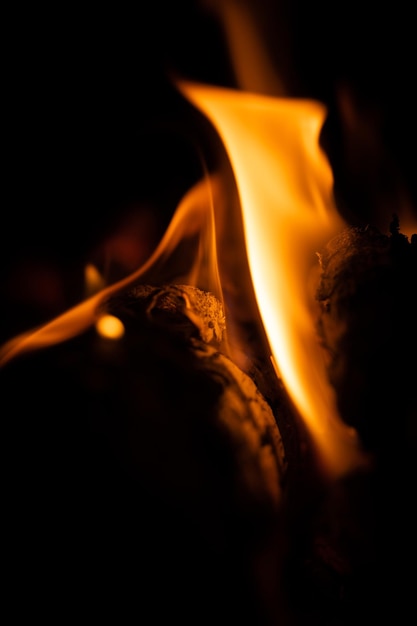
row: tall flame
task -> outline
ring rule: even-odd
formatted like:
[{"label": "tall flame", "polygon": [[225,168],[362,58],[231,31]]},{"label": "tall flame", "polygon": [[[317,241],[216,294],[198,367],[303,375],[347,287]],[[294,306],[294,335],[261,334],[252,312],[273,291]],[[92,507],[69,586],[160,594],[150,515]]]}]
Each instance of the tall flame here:
[{"label": "tall flame", "polygon": [[[344,425],[337,415],[334,396],[327,379],[323,354],[319,345],[314,325],[312,279],[318,268],[317,252],[344,224],[333,203],[331,169],[319,145],[319,135],[326,113],[325,107],[316,101],[281,98],[180,81],[178,87],[184,96],[211,120],[223,142],[233,169],[242,212],[244,241],[254,292],[277,373],[282,379],[294,404],[310,432],[324,467],[332,475],[347,472],[360,458],[356,433]],[[13,339],[0,349],[0,366],[21,352],[40,348],[67,339],[98,323],[103,312],[102,305],[113,293],[139,281],[166,282],[189,282],[222,298],[222,282],[219,272],[216,246],[226,242],[214,231],[221,230],[222,217],[213,205],[219,197],[218,179],[210,174],[185,195],[159,245],[145,264],[130,276],[106,288],[39,329]],[[241,284],[234,286],[237,291],[246,289],[242,275]],[[191,248],[183,243],[195,241]]]},{"label": "tall flame", "polygon": [[343,473],[359,460],[356,433],[344,426],[338,417],[332,390],[326,380],[324,357],[318,344],[314,326],[313,301],[310,285],[317,261],[316,252],[344,225],[333,202],[331,169],[319,145],[319,136],[326,113],[325,107],[316,101],[285,99],[192,83],[182,82],[178,85],[185,96],[208,117],[216,128],[228,153],[236,179],[242,209],[248,258],[257,301],[276,367],[320,451],[323,463],[331,474]]}]

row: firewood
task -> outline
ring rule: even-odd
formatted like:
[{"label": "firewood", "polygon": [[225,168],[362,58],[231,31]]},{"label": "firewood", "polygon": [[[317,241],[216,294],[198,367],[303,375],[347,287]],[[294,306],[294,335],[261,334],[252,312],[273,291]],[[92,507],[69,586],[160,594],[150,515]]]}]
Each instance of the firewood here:
[{"label": "firewood", "polygon": [[342,478],[328,488],[312,512],[307,526],[302,529],[310,538],[299,558],[299,570],[316,590],[320,572],[332,580],[341,596],[336,621],[331,617],[326,621],[323,600],[331,587],[325,584],[311,601],[309,615],[318,614],[324,624],[365,624],[392,618],[403,623],[414,609],[413,588],[415,581],[404,561],[414,564],[417,557],[415,530],[417,520],[413,497],[417,475],[417,331],[417,236],[407,237],[400,232],[398,219],[394,216],[387,236],[374,227],[348,227],[329,242],[319,254],[320,275],[317,292],[317,333],[328,358],[328,377],[334,388],[341,418],[356,429],[370,457],[370,465]]},{"label": "firewood", "polygon": [[[134,610],[136,617],[151,611],[157,624],[176,616],[185,624],[213,624],[217,619],[269,625],[283,619],[287,607],[281,583],[282,564],[286,548],[286,523],[283,511],[287,461],[282,438],[273,411],[252,378],[221,351],[226,324],[220,303],[213,295],[186,285],[153,286],[143,285],[118,294],[103,303],[101,312],[117,315],[126,328],[120,341],[105,340],[93,328],[69,341],[16,358],[0,371],[7,416],[6,438],[10,463],[15,467],[10,497],[11,535],[18,534],[16,563],[42,560],[48,572],[43,582],[62,604],[81,609],[83,596],[88,590],[88,605],[102,616]],[[31,588],[39,600],[38,581],[32,577]],[[22,590],[30,589],[17,571]],[[24,394],[14,394],[16,388],[24,389]],[[35,506],[36,515],[28,513]]]},{"label": "firewood", "polygon": [[[210,382],[209,396],[205,400],[213,405],[211,414],[206,418],[210,420],[210,427],[217,431],[216,437],[220,440],[224,438],[230,448],[230,456],[236,466],[238,480],[242,480],[242,491],[253,492],[253,497],[268,500],[272,507],[279,506],[282,486],[285,476],[287,463],[282,439],[273,412],[252,379],[238,367],[220,350],[226,326],[222,305],[213,294],[188,285],[170,285],[159,287],[140,285],[127,292],[109,299],[103,306],[104,311],[117,315],[130,330],[132,324],[139,325],[139,335],[150,333],[157,352],[162,351],[161,357],[166,357],[165,350],[172,351],[174,371],[176,358],[179,368],[186,358],[186,365],[190,370],[207,378]],[[202,399],[194,406],[184,397],[184,404],[178,407],[179,411],[199,411]],[[180,381],[187,384],[187,390],[193,398],[195,392],[186,381]],[[152,350],[152,345],[146,345],[145,355]],[[205,430],[208,425],[199,424]],[[160,382],[156,376],[156,385]]]}]

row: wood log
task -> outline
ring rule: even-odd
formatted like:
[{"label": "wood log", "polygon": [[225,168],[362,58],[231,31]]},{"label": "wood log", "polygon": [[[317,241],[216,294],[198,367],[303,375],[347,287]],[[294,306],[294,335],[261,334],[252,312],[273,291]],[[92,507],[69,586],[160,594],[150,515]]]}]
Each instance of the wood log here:
[{"label": "wood log", "polygon": [[[350,227],[329,242],[319,256],[322,273],[317,293],[320,310],[317,327],[323,345],[329,355],[328,368],[329,379],[336,391],[339,410],[343,419],[358,430],[366,446],[373,450],[386,446],[394,437],[405,443],[415,431],[412,421],[416,419],[416,374],[417,334],[416,330],[417,310],[417,234],[409,239],[399,231],[399,224],[395,217],[391,225],[391,234],[386,236],[373,227]],[[391,427],[395,418],[395,428]]]},{"label": "wood log", "polygon": [[[304,436],[275,378],[270,376],[261,350],[249,373],[242,370],[222,351],[226,324],[220,302],[211,294],[187,285],[138,285],[103,302],[102,312],[119,316],[127,330],[122,340],[115,342],[99,337],[94,328],[70,341],[13,360],[0,372],[8,414],[7,439],[9,465],[14,467],[9,512],[10,535],[18,538],[18,557],[13,566],[20,585],[42,609],[44,605],[35,576],[35,563],[42,559],[52,573],[38,582],[49,587],[62,607],[71,601],[75,614],[88,597],[89,610],[101,616],[152,612],[157,622],[179,617],[186,624],[219,622],[293,626],[319,623],[323,626],[345,626],[383,616],[386,605],[377,605],[380,590],[404,604],[404,576],[398,576],[399,561],[394,552],[401,529],[411,530],[411,509],[405,502],[401,483],[412,489],[401,473],[414,467],[400,462],[393,472],[388,433],[363,439],[379,460],[372,470],[351,475],[329,486],[315,485],[308,458],[297,450]],[[369,312],[367,331],[355,318],[365,306],[381,308],[381,300],[371,298],[368,284],[394,276],[410,275],[416,240],[409,242],[394,228],[390,239],[370,229],[350,229],[331,242],[320,255],[322,273],[317,298],[321,307],[318,331],[331,360],[348,358],[342,377],[331,380],[340,386],[358,365],[348,349],[359,327],[363,351],[373,351],[380,337],[367,337],[376,328]],[[24,584],[16,566],[21,561],[30,569],[30,584]],[[366,435],[369,428],[351,420],[358,415],[344,410],[341,415]],[[375,290],[391,306],[391,292]],[[405,281],[402,305],[410,303]],[[16,384],[26,390],[14,396]],[[391,247],[401,260],[394,264]],[[400,413],[395,417],[401,425],[405,419]],[[386,501],[386,489],[390,490],[390,507]],[[363,269],[365,288],[360,288]]]},{"label": "wood log", "polygon": [[[76,614],[80,611],[96,617],[110,616],[118,620],[132,614],[139,620],[150,613],[155,624],[178,618],[184,624],[242,623],[271,624],[286,621],[286,601],[281,579],[287,532],[283,504],[287,464],[282,437],[272,410],[252,379],[220,351],[225,322],[220,304],[215,297],[188,286],[143,286],[118,294],[103,304],[103,313],[116,314],[125,326],[125,335],[117,342],[99,336],[94,328],[66,342],[16,358],[0,371],[6,417],[7,464],[12,469],[6,523],[14,547],[9,560],[12,576],[11,594],[23,593],[37,610]],[[38,563],[42,563],[43,574],[38,576]]]},{"label": "wood log", "polygon": [[316,598],[311,600],[309,615],[317,614],[324,624],[367,624],[388,619],[405,622],[414,610],[413,588],[416,579],[409,569],[417,557],[415,534],[417,519],[412,495],[417,477],[417,361],[415,357],[417,353],[417,236],[413,235],[410,240],[400,232],[398,221],[394,215],[389,236],[372,227],[349,227],[329,242],[319,255],[321,273],[317,293],[319,308],[317,323],[318,336],[328,356],[328,377],[335,390],[341,418],[356,428],[371,460],[370,466],[359,470],[331,485],[311,513],[307,533],[310,538],[300,556],[298,573],[304,572],[305,578],[317,591],[318,571],[337,582],[340,598],[337,612],[331,616],[323,610],[323,600],[330,587],[324,585]]}]

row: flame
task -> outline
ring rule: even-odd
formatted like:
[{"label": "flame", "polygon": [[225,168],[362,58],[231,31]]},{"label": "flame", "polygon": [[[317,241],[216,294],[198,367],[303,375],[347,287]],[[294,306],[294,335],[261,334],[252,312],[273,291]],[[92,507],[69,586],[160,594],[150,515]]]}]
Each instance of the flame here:
[{"label": "flame", "polygon": [[180,81],[179,87],[185,96],[210,119],[220,135],[231,161],[241,202],[248,258],[256,297],[276,368],[313,437],[327,470],[334,475],[348,471],[359,459],[357,436],[353,430],[343,425],[337,414],[333,392],[326,380],[324,357],[317,342],[312,309],[312,295],[309,287],[317,260],[316,253],[344,224],[336,209],[332,195],[333,181],[330,166],[319,146],[319,136],[326,114],[325,106],[315,101],[286,99]]},{"label": "flame", "polygon": [[[309,430],[323,465],[331,475],[343,474],[361,461],[356,432],[344,425],[338,416],[332,389],[327,381],[323,354],[317,340],[314,322],[311,282],[317,265],[316,253],[344,224],[335,207],[332,192],[333,181],[330,166],[319,146],[319,134],[326,115],[325,107],[316,101],[281,98],[188,82],[178,81],[178,88],[213,124],[221,138],[231,163],[239,197],[244,241],[254,292],[277,373],[282,379],[295,406]],[[140,281],[150,284],[187,283],[209,291],[222,299],[226,282],[218,262],[219,247],[234,247],[239,257],[237,238],[224,235],[228,220],[215,205],[220,203],[223,211],[230,210],[231,198],[219,200],[225,188],[213,174],[207,175],[186,194],[176,210],[164,237],[148,260],[130,276],[102,290],[44,326],[9,341],[0,349],[0,366],[22,352],[44,347],[70,338],[95,324],[98,331],[107,336],[110,331],[104,330],[103,304],[111,295]],[[235,290],[246,289],[242,272]],[[123,328],[117,320],[118,329],[112,337],[123,338]]]},{"label": "flame", "polygon": [[85,274],[85,286],[86,296],[94,294],[102,290],[105,286],[105,282],[103,277],[100,273],[98,269],[92,264],[90,263],[86,265],[84,272]]},{"label": "flame", "polygon": [[[187,192],[178,206],[163,237],[154,251],[143,265],[135,272],[123,279],[102,289],[47,323],[10,339],[0,347],[0,367],[6,365],[9,361],[26,352],[44,348],[70,339],[86,331],[94,325],[101,333],[101,320],[107,299],[121,290],[126,289],[140,282],[149,284],[182,283],[192,284],[211,292],[221,298],[221,287],[219,281],[214,231],[213,202],[213,193],[220,188],[216,177],[211,176],[203,179]],[[87,285],[90,290],[96,285],[99,275],[95,268],[89,266],[85,269],[87,282],[94,277],[93,284]],[[118,338],[123,337],[123,332],[119,332]]]}]

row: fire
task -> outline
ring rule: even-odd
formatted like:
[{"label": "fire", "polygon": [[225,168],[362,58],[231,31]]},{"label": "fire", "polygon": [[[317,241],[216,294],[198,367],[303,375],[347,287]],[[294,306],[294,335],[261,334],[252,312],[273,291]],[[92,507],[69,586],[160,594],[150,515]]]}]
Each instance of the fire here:
[{"label": "fire", "polygon": [[[319,134],[327,111],[319,102],[280,98],[180,81],[178,86],[182,93],[210,119],[224,143],[235,177],[243,219],[244,240],[254,291],[275,367],[312,436],[324,465],[331,474],[343,473],[359,460],[356,434],[343,425],[337,414],[332,390],[326,380],[324,357],[319,347],[314,326],[313,297],[311,285],[317,263],[316,251],[344,225],[333,203],[331,169],[319,145]],[[9,342],[0,353],[0,365],[19,353],[68,339],[95,323],[98,332],[115,337],[123,336],[123,329],[104,330],[101,305],[109,295],[136,282],[187,282],[222,297],[222,288],[216,248],[226,245],[224,235],[217,233],[223,229],[220,210],[214,206],[219,194],[219,181],[212,175],[204,178],[184,197],[159,245],[144,265],[125,279],[102,290],[43,327]],[[223,199],[223,210],[227,210],[227,200]],[[174,273],[172,261],[177,258]]]},{"label": "fire", "polygon": [[257,301],[276,367],[318,447],[329,472],[339,474],[358,461],[356,434],[342,425],[337,415],[333,393],[326,381],[323,356],[317,343],[312,306],[311,282],[316,261],[315,253],[328,239],[342,228],[344,224],[334,204],[332,192],[332,174],[328,161],[319,146],[319,134],[326,115],[325,107],[314,101],[287,99],[187,83],[181,83],[182,91],[212,122],[221,136],[232,164],[240,197],[250,269]]},{"label": "fire", "polygon": [[105,284],[104,278],[101,275],[96,267],[92,264],[88,264],[85,268],[85,278],[86,296],[91,295],[100,291],[104,288]]}]

